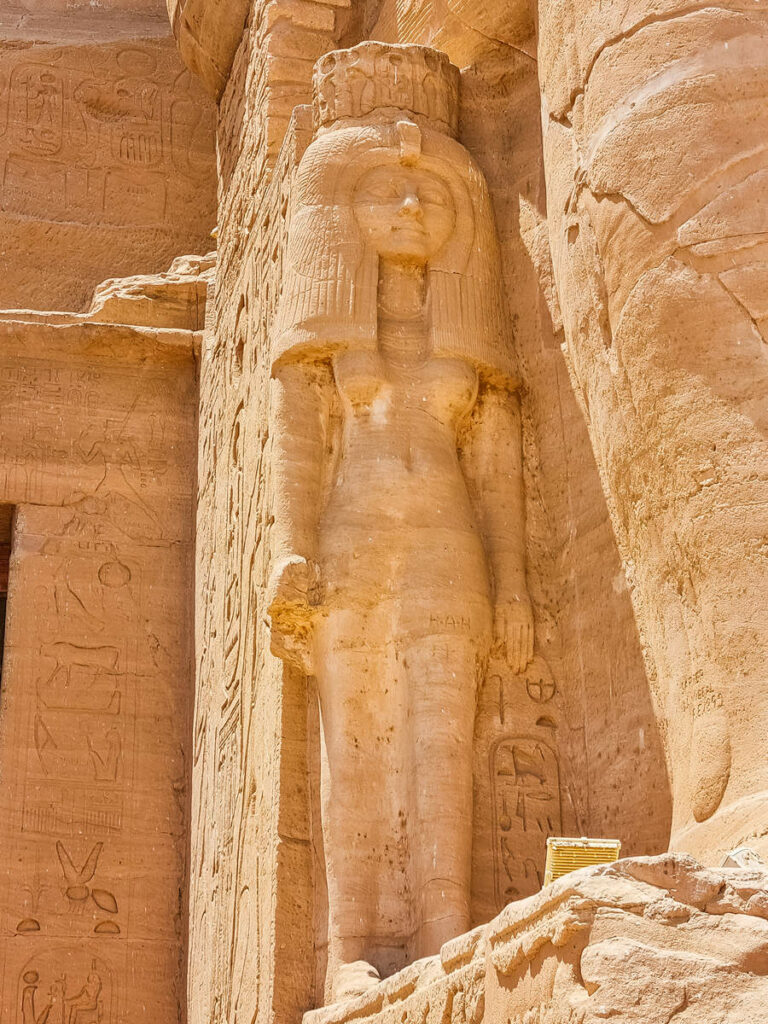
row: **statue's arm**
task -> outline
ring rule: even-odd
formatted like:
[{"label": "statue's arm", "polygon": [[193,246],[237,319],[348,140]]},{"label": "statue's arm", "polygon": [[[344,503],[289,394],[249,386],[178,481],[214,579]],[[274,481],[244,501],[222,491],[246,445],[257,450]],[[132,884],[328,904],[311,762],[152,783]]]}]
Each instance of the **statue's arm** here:
[{"label": "statue's arm", "polygon": [[495,600],[494,623],[495,638],[513,671],[522,672],[533,656],[533,616],[526,583],[525,501],[523,480],[521,416],[517,393],[492,385],[483,385],[476,405],[462,435],[460,449],[465,475],[476,509],[491,572]]},{"label": "statue's arm", "polygon": [[310,628],[312,593],[316,580],[317,521],[322,499],[323,475],[333,383],[330,368],[323,364],[295,362],[283,365],[275,371],[271,384],[270,428],[273,448],[273,520],[271,536],[272,567],[267,596],[267,606],[271,624],[273,654],[300,662],[309,671],[306,657]]}]

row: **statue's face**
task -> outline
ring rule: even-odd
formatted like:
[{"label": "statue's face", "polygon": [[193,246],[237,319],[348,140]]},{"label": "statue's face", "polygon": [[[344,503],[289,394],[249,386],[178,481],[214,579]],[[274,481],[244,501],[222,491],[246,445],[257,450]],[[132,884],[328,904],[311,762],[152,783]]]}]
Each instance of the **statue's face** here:
[{"label": "statue's face", "polygon": [[354,208],[357,221],[368,242],[381,257],[420,263],[425,263],[438,252],[451,235],[455,224],[455,210],[451,194],[446,184],[434,174],[423,169],[390,165],[377,166],[364,174],[358,182],[354,196]]}]

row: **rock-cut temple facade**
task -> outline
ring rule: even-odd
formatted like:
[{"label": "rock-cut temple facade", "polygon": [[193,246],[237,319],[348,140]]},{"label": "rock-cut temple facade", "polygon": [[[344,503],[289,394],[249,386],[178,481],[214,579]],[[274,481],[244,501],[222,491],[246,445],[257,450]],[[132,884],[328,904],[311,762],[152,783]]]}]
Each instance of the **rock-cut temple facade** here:
[{"label": "rock-cut temple facade", "polygon": [[[768,1],[635,0],[5,0],[0,19],[0,1018],[2,1024],[695,1024],[765,1024],[768,1004]],[[620,844],[620,858],[559,874],[544,869],[565,839]]]}]

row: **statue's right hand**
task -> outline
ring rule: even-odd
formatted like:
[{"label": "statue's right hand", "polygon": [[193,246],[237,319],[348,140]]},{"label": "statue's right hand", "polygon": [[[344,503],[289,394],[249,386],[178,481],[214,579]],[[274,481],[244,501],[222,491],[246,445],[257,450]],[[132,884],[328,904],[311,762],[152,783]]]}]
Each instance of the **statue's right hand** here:
[{"label": "statue's right hand", "polygon": [[271,650],[274,655],[299,667],[307,674],[311,674],[311,638],[314,613],[310,597],[316,582],[316,569],[305,557],[297,555],[290,555],[279,559],[272,571],[266,594],[266,602],[271,634]]}]

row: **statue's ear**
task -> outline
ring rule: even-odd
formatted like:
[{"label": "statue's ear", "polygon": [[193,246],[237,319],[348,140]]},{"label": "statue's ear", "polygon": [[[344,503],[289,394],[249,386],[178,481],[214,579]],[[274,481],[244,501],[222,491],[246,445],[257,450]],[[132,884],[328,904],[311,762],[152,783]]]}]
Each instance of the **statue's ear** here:
[{"label": "statue's ear", "polygon": [[545,217],[529,202],[523,196],[519,196],[519,223],[521,238],[536,272],[540,286],[549,310],[555,332],[559,333],[563,330],[562,315],[555,285],[547,222]]}]

